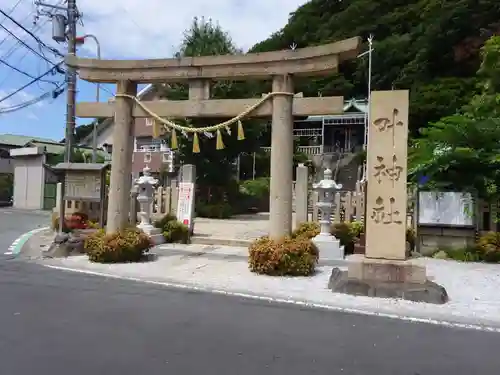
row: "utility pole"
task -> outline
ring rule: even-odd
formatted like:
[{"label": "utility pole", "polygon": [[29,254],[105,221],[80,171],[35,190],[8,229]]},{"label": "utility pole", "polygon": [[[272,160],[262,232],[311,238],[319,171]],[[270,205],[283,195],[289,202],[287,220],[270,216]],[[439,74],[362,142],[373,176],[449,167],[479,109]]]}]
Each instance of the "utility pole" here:
[{"label": "utility pole", "polygon": [[[75,115],[76,107],[75,109],[76,95],[76,71],[74,68],[67,66],[67,99],[66,122],[66,132],[65,153],[64,158],[65,162],[71,162],[73,151],[74,138],[73,138],[75,127]],[[76,0],[67,0],[67,12],[68,30],[67,34],[68,48],[68,55],[76,56],[76,27],[77,15]]]},{"label": "utility pole", "polygon": [[[76,4],[76,0],[67,0],[67,7],[49,4],[44,3],[40,1],[35,1],[35,6],[44,7],[66,12],[66,17],[62,14],[55,14],[44,12],[39,12],[35,17],[35,23],[40,14],[51,17],[53,22],[53,32],[52,39],[59,43],[67,40],[67,54],[76,56],[76,22],[80,16]],[[75,119],[76,109],[75,105],[76,99],[76,70],[68,66],[66,70],[67,98],[65,148],[64,161],[70,163],[73,152],[74,142]]]}]

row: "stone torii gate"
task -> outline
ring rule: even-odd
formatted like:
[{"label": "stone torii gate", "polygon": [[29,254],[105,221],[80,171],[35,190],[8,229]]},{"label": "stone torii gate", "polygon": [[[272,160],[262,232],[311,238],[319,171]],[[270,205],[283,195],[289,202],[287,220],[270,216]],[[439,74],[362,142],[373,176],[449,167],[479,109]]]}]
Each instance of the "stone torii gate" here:
[{"label": "stone torii gate", "polygon": [[[292,227],[293,131],[293,116],[323,115],[343,112],[343,97],[294,97],[293,76],[327,76],[337,72],[340,62],[355,58],[358,54],[361,42],[360,38],[355,37],[335,43],[299,49],[240,55],[211,56],[142,60],[108,60],[84,59],[69,55],[66,59],[67,65],[77,69],[81,79],[92,82],[117,84],[117,95],[113,103],[77,103],[76,116],[86,118],[114,118],[112,163],[107,222],[107,233],[113,232],[127,226],[129,211],[129,194],[131,186],[131,164],[133,149],[133,126],[135,118],[151,117],[151,112],[162,118],[233,118],[257,105],[247,117],[272,117],[270,204],[270,237],[277,238],[290,234]],[[218,100],[210,99],[210,82],[220,80],[249,80],[254,79],[272,79],[272,93],[260,104],[261,99],[238,99]],[[136,98],[138,83],[174,83],[189,83],[189,100],[174,101],[160,100],[139,103]]]}]

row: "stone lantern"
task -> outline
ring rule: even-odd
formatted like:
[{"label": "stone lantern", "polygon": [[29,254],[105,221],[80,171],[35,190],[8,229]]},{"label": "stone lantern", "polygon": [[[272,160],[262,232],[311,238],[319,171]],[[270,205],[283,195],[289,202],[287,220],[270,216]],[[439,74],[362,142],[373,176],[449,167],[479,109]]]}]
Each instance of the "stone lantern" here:
[{"label": "stone lantern", "polygon": [[335,193],[342,188],[342,184],[337,184],[332,178],[332,172],[329,168],[324,171],[324,179],[313,185],[313,190],[318,192],[319,196],[317,206],[320,211],[320,233],[312,239],[318,248],[320,253],[320,258],[326,260],[344,260],[344,246],[340,246],[340,241],[336,237],[331,234],[331,215],[334,208],[334,201]]},{"label": "stone lantern", "polygon": [[150,173],[150,169],[147,165],[143,170],[143,175],[134,181],[138,189],[137,201],[138,201],[140,208],[139,215],[140,221],[137,227],[141,229],[152,238],[155,243],[159,244],[164,242],[164,238],[159,228],[155,228],[151,223],[151,209],[153,201],[154,189],[158,182],[158,180],[152,177]]}]

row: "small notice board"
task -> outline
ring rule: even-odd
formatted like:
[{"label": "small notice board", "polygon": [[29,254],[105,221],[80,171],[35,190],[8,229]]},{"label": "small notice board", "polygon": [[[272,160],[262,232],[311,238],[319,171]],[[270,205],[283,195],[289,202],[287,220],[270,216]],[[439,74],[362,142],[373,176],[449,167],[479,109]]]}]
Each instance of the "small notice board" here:
[{"label": "small notice board", "polygon": [[179,195],[177,209],[177,220],[181,222],[185,225],[192,229],[193,225],[194,207],[194,183],[182,182],[179,185]]}]

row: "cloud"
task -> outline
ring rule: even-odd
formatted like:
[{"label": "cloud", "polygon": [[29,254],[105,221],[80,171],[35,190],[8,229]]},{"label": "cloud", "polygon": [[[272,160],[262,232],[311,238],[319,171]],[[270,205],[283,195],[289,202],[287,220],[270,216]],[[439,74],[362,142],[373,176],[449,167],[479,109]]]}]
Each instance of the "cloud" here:
[{"label": "cloud", "polygon": [[[180,44],[184,30],[189,27],[194,16],[209,18],[219,23],[224,30],[228,31],[238,46],[246,50],[256,43],[266,38],[286,24],[290,12],[294,11],[308,0],[186,0],[182,1],[150,0],[78,0],[78,6],[83,15],[84,27],[78,25],[79,34],[88,33],[96,35],[102,46],[103,58],[151,58],[170,57]],[[25,1],[13,14],[18,20],[24,19],[29,12],[33,12],[34,6]],[[81,49],[81,53],[90,56],[95,54],[95,46],[91,40]],[[50,23],[41,30],[44,40],[50,41],[51,35]],[[10,9],[18,0],[0,0],[0,7]],[[22,23],[31,28],[32,15]],[[57,0],[46,1],[55,4]]]}]

